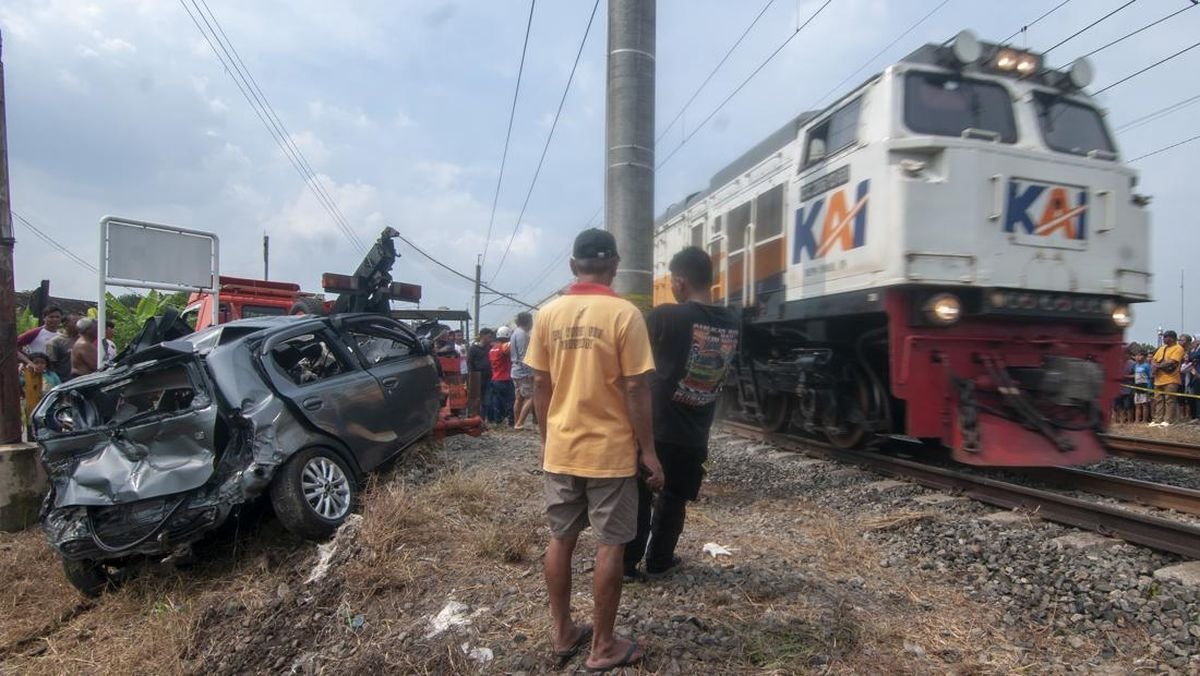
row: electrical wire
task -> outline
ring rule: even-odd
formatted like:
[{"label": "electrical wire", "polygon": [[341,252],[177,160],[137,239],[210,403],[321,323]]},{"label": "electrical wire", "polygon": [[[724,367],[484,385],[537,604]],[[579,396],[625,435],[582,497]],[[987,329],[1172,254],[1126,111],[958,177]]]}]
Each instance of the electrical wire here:
[{"label": "electrical wire", "polygon": [[1129,38],[1134,36],[1175,16],[1196,6],[1193,2],[1182,8],[1120,37],[1077,58],[1086,58],[1094,55]]},{"label": "electrical wire", "polygon": [[1200,135],[1196,135],[1184,140],[1177,142],[1171,144],[1128,160],[1127,163],[1132,163],[1167,151],[1195,141],[1200,140]]},{"label": "electrical wire", "polygon": [[1200,41],[1193,44],[1172,54],[1121,79],[1093,93],[1092,96],[1096,96],[1147,72],[1187,52],[1200,46]]},{"label": "electrical wire", "polygon": [[531,0],[529,12],[518,72],[502,154],[495,192],[480,264],[485,265],[498,204],[515,115],[526,57],[536,0]]},{"label": "electrical wire", "polygon": [[655,140],[656,145],[661,141],[675,124],[679,121],[686,111],[730,57],[733,53],[776,0],[768,0],[752,21],[733,44],[729,48],[721,59],[701,83],[668,124],[664,127]]},{"label": "electrical wire", "polygon": [[[256,103],[254,98],[248,90],[249,84],[239,79],[237,66],[231,60],[227,62],[222,52],[228,54],[214,30],[211,37],[188,6],[186,0],[180,0],[181,5],[205,40],[225,71],[229,74],[235,85],[290,163],[348,241],[358,249],[363,250],[367,248],[357,236],[336,207],[317,187],[318,181],[315,175],[305,169],[308,160],[299,160],[286,141],[279,134]],[[200,10],[198,5],[192,0],[198,14],[212,30],[211,24]],[[214,39],[223,46],[219,49]]]},{"label": "electrical wire", "polygon": [[218,42],[223,48],[227,46],[226,57],[232,51],[231,61],[239,69],[238,74],[267,114],[268,119],[299,161],[311,179],[313,186],[319,192],[337,215],[337,220],[359,249],[368,248],[354,230],[320,178],[293,139],[291,134],[249,69],[208,4],[206,0],[200,0],[220,35]]},{"label": "electrical wire", "polygon": [[714,117],[760,72],[791,43],[794,38],[831,4],[833,0],[827,0],[799,26],[763,61],[706,117],[660,162],[655,167],[656,171],[664,166]]},{"label": "electrical wire", "polygon": [[[535,276],[534,280],[525,286],[517,295],[522,296],[526,296],[532,291],[538,288],[553,271],[558,268],[571,252],[572,243],[568,242],[561,252],[544,268]],[[594,226],[594,223],[603,211],[603,207],[599,207],[596,211],[585,223],[582,229],[585,230]]]},{"label": "electrical wire", "polygon": [[889,50],[945,6],[951,0],[944,0],[893,39],[890,43],[863,62],[860,66],[844,78],[828,91],[803,110],[814,110],[831,95],[841,90],[843,86]]},{"label": "electrical wire", "polygon": [[1069,3],[1072,0],[1064,0],[1028,24],[1024,25],[1019,29],[1002,41],[1002,44],[1007,44],[1014,38],[1023,33],[1027,32],[1027,30],[1052,14],[1062,7]]},{"label": "electrical wire", "polygon": [[523,203],[507,242],[499,263],[491,278],[491,284],[495,282],[506,260],[516,236],[537,182],[552,141],[573,81],[578,66],[601,0],[595,0],[594,4],[582,37],[556,112]]},{"label": "electrical wire", "polygon": [[39,238],[65,256],[73,262],[92,273],[98,273],[97,267],[73,252],[36,226],[15,210],[9,209],[12,215]]},{"label": "electrical wire", "polygon": [[[456,270],[429,254],[419,247],[402,234],[396,236],[398,238],[422,256],[448,272],[473,284],[477,281],[472,277]],[[509,294],[497,291],[489,286],[480,282],[479,284],[480,288],[494,294],[508,299],[531,309],[537,308]]]},{"label": "electrical wire", "polygon": [[1130,0],[1096,20],[1047,49],[1042,52],[1043,57],[1047,54],[1070,41],[1126,8],[1135,3],[1138,0]]},{"label": "electrical wire", "polygon": [[1115,132],[1119,132],[1132,129],[1181,109],[1200,102],[1200,95],[1195,95],[1188,98],[1161,108],[1119,126],[1114,129]]}]

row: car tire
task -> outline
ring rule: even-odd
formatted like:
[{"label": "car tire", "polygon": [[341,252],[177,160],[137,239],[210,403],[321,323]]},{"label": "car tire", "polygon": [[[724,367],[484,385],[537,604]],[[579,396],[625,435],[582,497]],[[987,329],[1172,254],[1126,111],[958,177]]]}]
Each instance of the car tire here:
[{"label": "car tire", "polygon": [[115,580],[106,567],[94,560],[89,559],[77,560],[63,559],[63,569],[68,582],[87,598],[97,598],[103,593],[115,587]]},{"label": "car tire", "polygon": [[300,298],[294,302],[289,312],[289,315],[315,315],[322,316],[326,314],[324,304],[321,300],[314,298]]},{"label": "car tire", "polygon": [[297,453],[279,471],[271,484],[270,495],[272,506],[278,518],[287,530],[305,539],[322,540],[329,538],[350,515],[357,497],[357,486],[346,462],[333,451],[323,448],[310,448]]}]

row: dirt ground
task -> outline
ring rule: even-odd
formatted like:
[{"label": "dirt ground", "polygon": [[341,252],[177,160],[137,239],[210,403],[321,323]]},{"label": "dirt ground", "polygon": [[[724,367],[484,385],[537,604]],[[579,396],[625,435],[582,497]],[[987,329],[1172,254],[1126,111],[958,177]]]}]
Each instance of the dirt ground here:
[{"label": "dirt ground", "polygon": [[[185,571],[150,563],[117,591],[90,603],[68,588],[54,556],[37,531],[0,536],[0,591],[5,622],[0,623],[0,671],[7,673],[521,673],[572,672],[582,667],[584,654],[563,665],[552,659],[540,558],[548,536],[540,517],[541,481],[534,463],[534,434],[502,432],[415,450],[391,472],[373,482],[363,500],[361,514],[322,550],[286,535],[269,514],[246,515],[198,549],[198,564]],[[885,558],[868,535],[911,525],[920,513],[866,517],[836,513],[806,502],[803,496],[767,491],[716,470],[693,509],[680,549],[689,561],[683,572],[655,583],[627,585],[618,627],[637,636],[647,647],[647,660],[635,673],[1004,673],[1041,668],[1029,663],[1030,649],[1048,640],[1037,627],[1000,629],[1002,608],[974,602],[936,572],[880,565]],[[575,608],[580,616],[590,611],[590,538],[585,533],[576,563]],[[1096,645],[1081,641],[1060,651],[1064,660],[1096,654]],[[709,542],[726,547],[732,554],[714,558],[700,551]],[[438,613],[452,625],[438,632]],[[1118,656],[1113,673],[1129,671]]]}]

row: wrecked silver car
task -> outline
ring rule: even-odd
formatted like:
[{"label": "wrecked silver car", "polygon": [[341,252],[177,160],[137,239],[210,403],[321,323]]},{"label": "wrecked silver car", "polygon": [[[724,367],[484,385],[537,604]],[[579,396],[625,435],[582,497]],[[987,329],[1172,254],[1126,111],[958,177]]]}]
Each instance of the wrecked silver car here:
[{"label": "wrecked silver car", "polygon": [[431,431],[437,419],[440,391],[434,360],[410,328],[385,316],[361,315],[254,318],[225,324],[134,352],[112,369],[70,381],[49,393],[34,411],[34,426],[51,488],[43,507],[42,524],[49,541],[62,556],[68,579],[83,592],[94,596],[109,584],[114,568],[135,555],[187,555],[189,545],[217,527],[241,506],[266,494],[282,524],[297,535],[315,539],[328,537],[350,514],[361,478]]}]

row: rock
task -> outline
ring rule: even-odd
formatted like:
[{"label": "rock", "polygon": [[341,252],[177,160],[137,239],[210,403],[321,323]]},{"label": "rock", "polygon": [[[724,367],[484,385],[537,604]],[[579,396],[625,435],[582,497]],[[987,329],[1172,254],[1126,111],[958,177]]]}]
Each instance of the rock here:
[{"label": "rock", "polygon": [[885,480],[875,481],[867,484],[862,487],[865,490],[880,492],[888,491],[899,488],[913,486],[909,482],[887,479]]},{"label": "rock", "polygon": [[941,506],[956,503],[966,502],[966,498],[959,496],[955,496],[943,493],[934,492],[929,494],[914,496],[913,501],[923,505],[932,506]]},{"label": "rock", "polygon": [[1022,512],[1012,511],[1002,511],[992,513],[981,517],[981,521],[997,525],[1016,526],[1030,526],[1038,519]]},{"label": "rock", "polygon": [[1115,539],[1102,536],[1096,533],[1088,532],[1077,532],[1055,538],[1051,541],[1060,548],[1067,548],[1087,550],[1111,547],[1119,542]]},{"label": "rock", "polygon": [[1164,567],[1154,571],[1153,576],[1155,580],[1175,582],[1190,588],[1200,588],[1200,561],[1190,561]]}]

